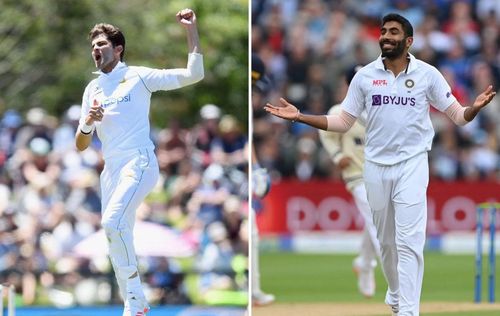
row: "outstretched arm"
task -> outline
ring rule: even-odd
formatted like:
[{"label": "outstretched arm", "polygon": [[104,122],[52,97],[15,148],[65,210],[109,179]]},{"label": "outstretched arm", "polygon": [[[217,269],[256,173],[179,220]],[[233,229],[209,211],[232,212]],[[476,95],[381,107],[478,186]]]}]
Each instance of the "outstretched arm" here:
[{"label": "outstretched arm", "polygon": [[343,133],[350,129],[356,120],[357,118],[342,110],[339,116],[335,114],[329,115],[309,115],[303,114],[292,104],[288,102],[283,98],[280,98],[280,102],[283,106],[275,106],[269,103],[263,108],[268,112],[278,117],[295,122],[300,122],[322,130],[326,130]]},{"label": "outstretched arm", "polygon": [[473,120],[479,111],[488,104],[490,103],[490,102],[496,94],[496,93],[497,92],[493,91],[493,86],[489,85],[487,89],[477,97],[475,101],[471,107],[467,107],[464,114],[464,118],[469,122]]},{"label": "outstretched arm", "polygon": [[478,96],[472,106],[466,107],[461,106],[458,102],[454,102],[452,105],[447,108],[445,112],[447,116],[451,118],[455,124],[460,125],[464,125],[473,120],[482,108],[489,104],[493,98],[496,94],[491,84],[485,91]]}]

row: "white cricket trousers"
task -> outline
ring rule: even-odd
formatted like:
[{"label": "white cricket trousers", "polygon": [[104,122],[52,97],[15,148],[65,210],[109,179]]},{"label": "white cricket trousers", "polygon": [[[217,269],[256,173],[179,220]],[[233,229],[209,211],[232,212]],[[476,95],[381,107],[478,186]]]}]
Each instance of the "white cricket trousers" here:
[{"label": "white cricket trousers", "polygon": [[105,160],[105,165],[100,177],[102,201],[102,226],[106,234],[109,244],[109,254],[119,286],[121,295],[125,298],[126,294],[126,280],[137,271],[138,273],[136,255],[133,240],[133,232],[136,210],[148,193],[152,190],[158,179],[159,169],[156,157],[152,149],[139,149],[135,151]]},{"label": "white cricket trousers", "polygon": [[388,166],[376,164],[368,161],[365,162],[364,176],[368,199],[373,215],[374,223],[377,229],[377,234],[381,247],[382,268],[389,287],[386,297],[385,302],[391,305],[399,304],[399,316],[414,316],[419,315],[419,306],[424,270],[424,262],[423,253],[425,242],[427,211],[426,193],[429,179],[427,151],[397,164]]},{"label": "white cricket trousers", "polygon": [[364,182],[361,182],[352,188],[351,193],[354,199],[354,201],[364,220],[364,227],[359,256],[362,268],[367,269],[373,268],[376,264],[376,259],[380,257],[380,245],[377,238],[377,231],[375,226],[374,226],[372,213],[367,198],[367,194]]}]

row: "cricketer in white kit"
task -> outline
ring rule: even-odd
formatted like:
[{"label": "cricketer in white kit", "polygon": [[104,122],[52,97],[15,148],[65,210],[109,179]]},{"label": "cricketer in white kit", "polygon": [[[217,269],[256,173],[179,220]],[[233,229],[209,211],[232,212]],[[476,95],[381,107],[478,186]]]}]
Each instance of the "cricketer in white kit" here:
[{"label": "cricketer in white kit", "polygon": [[124,300],[124,316],[142,316],[150,310],[144,295],[138,271],[133,239],[133,231],[136,209],[154,186],[159,176],[159,168],[154,152],[154,145],[150,138],[149,110],[151,94],[156,91],[177,89],[200,81],[204,76],[203,59],[200,53],[195,13],[188,8],[178,12],[176,16],[178,22],[186,28],[189,50],[187,67],[180,69],[155,69],[144,67],[128,66],[122,61],[125,48],[125,39],[122,32],[111,24],[98,24],[88,33],[92,44],[92,56],[96,65],[98,77],[88,84],[83,95],[80,124],[76,134],[76,145],[79,150],[85,150],[90,144],[94,129],[102,143],[102,152],[105,165],[100,177],[101,187],[102,224],[109,242],[109,253],[121,294]]},{"label": "cricketer in white kit", "polygon": [[388,286],[385,302],[390,306],[394,315],[403,316],[419,315],[420,298],[424,269],[423,255],[426,227],[426,193],[428,182],[428,164],[427,153],[431,148],[434,133],[429,116],[430,105],[447,114],[455,124],[464,125],[474,119],[478,112],[492,100],[496,93],[491,85],[477,97],[472,106],[464,107],[457,102],[444,78],[436,68],[412,56],[408,51],[413,41],[413,28],[407,19],[397,14],[388,14],[382,18],[380,43],[382,54],[379,58],[358,71],[352,81],[342,105],[342,112],[338,115],[304,115],[294,106],[282,98],[280,107],[267,104],[265,108],[269,113],[289,120],[302,122],[320,129],[341,132],[348,131],[363,111],[367,111],[364,179],[369,203],[381,248],[382,267]]}]

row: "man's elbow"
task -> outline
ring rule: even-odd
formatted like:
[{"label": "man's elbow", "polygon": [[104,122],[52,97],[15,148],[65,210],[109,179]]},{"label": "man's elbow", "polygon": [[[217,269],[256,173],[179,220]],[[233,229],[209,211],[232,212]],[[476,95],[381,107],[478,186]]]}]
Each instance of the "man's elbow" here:
[{"label": "man's elbow", "polygon": [[193,83],[196,83],[202,80],[203,78],[204,80],[204,71],[202,68],[201,71],[196,72],[193,77],[194,77]]},{"label": "man's elbow", "polygon": [[199,71],[197,72],[193,72],[190,74],[182,78],[181,76],[179,79],[182,86],[186,86],[194,84],[200,81],[204,78],[204,73],[203,71]]}]

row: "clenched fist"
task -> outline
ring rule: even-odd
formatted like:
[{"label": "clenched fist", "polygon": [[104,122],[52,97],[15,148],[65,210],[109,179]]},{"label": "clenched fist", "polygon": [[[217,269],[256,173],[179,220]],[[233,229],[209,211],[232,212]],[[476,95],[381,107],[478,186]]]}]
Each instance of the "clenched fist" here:
[{"label": "clenched fist", "polygon": [[190,9],[187,8],[180,11],[176,14],[176,18],[179,23],[187,26],[190,25],[192,25],[196,23],[196,17],[194,11]]}]

